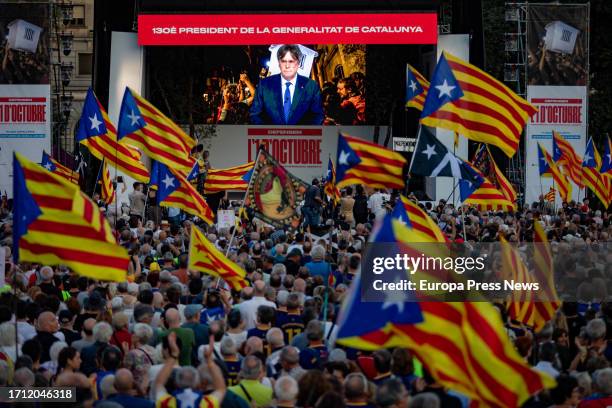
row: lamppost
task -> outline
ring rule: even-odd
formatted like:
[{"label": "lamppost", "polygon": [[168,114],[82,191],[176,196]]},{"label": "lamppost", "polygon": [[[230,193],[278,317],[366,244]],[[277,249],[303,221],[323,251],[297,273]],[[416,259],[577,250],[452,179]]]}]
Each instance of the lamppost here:
[{"label": "lamppost", "polygon": [[64,55],[65,56],[67,56],[71,53],[73,44],[73,40],[74,36],[71,32],[62,32],[60,35],[60,39],[62,51]]}]

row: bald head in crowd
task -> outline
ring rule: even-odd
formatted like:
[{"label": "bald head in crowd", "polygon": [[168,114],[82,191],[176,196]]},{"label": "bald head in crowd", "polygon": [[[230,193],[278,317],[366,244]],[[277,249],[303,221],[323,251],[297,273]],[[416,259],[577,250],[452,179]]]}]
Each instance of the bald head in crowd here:
[{"label": "bald head in crowd", "polygon": [[114,386],[118,393],[123,394],[128,394],[133,387],[133,375],[131,371],[127,369],[123,368],[116,371],[115,375]]},{"label": "bald head in crowd", "polygon": [[165,313],[165,323],[167,328],[176,328],[180,326],[180,314],[178,310],[173,308],[169,308]]},{"label": "bald head in crowd", "polygon": [[263,352],[263,342],[260,338],[252,336],[247,339],[245,346],[245,353],[246,355],[250,355],[257,352]]},{"label": "bald head in crowd", "polygon": [[88,332],[90,333],[94,330],[93,329],[97,322],[96,320],[92,318],[89,318],[85,320],[83,324],[83,329]]},{"label": "bald head in crowd", "polygon": [[38,330],[42,332],[54,333],[59,330],[59,324],[56,315],[49,311],[45,311],[47,312],[42,312],[39,316],[37,320],[38,324]]},{"label": "bald head in crowd", "polygon": [[265,295],[266,289],[266,285],[264,281],[260,280],[259,280],[254,283],[253,288],[254,286],[254,296],[262,297]]},{"label": "bald head in crowd", "polygon": [[304,279],[300,278],[294,280],[293,291],[296,292],[305,293],[306,287],[306,282]]}]

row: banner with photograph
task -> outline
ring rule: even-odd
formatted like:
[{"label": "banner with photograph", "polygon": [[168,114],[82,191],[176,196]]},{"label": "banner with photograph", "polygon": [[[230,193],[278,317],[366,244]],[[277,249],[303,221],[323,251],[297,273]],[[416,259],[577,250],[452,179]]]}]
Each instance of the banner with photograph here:
[{"label": "banner with photograph", "polygon": [[[526,181],[525,200],[527,204],[536,201],[552,187],[552,178],[540,178],[538,167],[538,142],[552,154],[552,130],[556,131],[571,144],[578,155],[584,155],[588,130],[588,94],[587,90],[589,70],[588,64],[589,24],[589,5],[561,5],[557,4],[535,5],[529,4],[528,9],[527,38],[527,55],[528,59],[527,76],[527,98],[539,111],[532,117],[526,128]],[[582,199],[585,193],[574,184],[572,196],[574,200]],[[556,200],[559,205],[561,200],[557,194]]]},{"label": "banner with photograph", "polygon": [[527,39],[528,67],[527,73],[529,85],[573,86],[587,86],[588,74],[588,61],[589,5],[570,5],[548,4],[546,5],[528,5]]},{"label": "banner with photograph", "polygon": [[0,8],[0,188],[2,192],[7,191],[11,197],[12,187],[11,170],[12,152],[16,151],[37,162],[41,160],[43,150],[51,151],[51,127],[50,74],[49,3],[1,3]]}]

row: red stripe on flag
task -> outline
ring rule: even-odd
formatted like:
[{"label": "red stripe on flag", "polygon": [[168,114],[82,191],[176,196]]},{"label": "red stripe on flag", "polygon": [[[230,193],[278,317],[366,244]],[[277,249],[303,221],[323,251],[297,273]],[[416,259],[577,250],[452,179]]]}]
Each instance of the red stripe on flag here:
[{"label": "red stripe on flag", "polygon": [[[464,73],[482,81],[493,88],[494,88],[505,95],[515,103],[531,117],[537,110],[531,105],[523,101],[517,101],[517,96],[504,86],[490,77],[466,65],[447,59],[448,62],[451,69]],[[515,108],[510,108],[510,110],[515,110]]]},{"label": "red stripe on flag", "polygon": [[21,239],[19,243],[19,247],[38,255],[48,253],[54,254],[65,261],[72,262],[76,262],[84,264],[89,264],[97,266],[102,266],[115,269],[127,270],[129,260],[126,258],[115,257],[107,255],[102,255],[92,252],[83,251],[72,248],[66,248],[56,247],[40,244],[33,244]]},{"label": "red stripe on flag", "polygon": [[142,135],[137,132],[135,133],[131,133],[128,137],[136,142],[140,143],[144,146],[153,154],[164,158],[169,161],[177,164],[184,167],[193,167],[193,162],[189,161],[178,156],[172,154],[165,150],[162,150],[156,147],[149,145],[143,136],[151,137],[163,144],[163,140],[160,141],[155,134],[149,131],[145,131],[147,128],[140,129]]},{"label": "red stripe on flag", "polygon": [[[443,108],[432,113],[430,117],[449,121],[462,124],[468,129],[498,137],[503,140],[510,140],[497,128],[484,122],[471,121],[463,118],[454,113],[446,111]],[[518,149],[518,140],[512,140],[506,143],[508,145],[514,150]]]}]

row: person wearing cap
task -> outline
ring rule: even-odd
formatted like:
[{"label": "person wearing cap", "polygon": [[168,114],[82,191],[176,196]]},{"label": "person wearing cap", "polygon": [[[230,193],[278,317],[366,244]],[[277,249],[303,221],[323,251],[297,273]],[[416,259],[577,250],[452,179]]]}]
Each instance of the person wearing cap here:
[{"label": "person wearing cap", "polygon": [[73,330],[73,325],[75,320],[75,316],[68,310],[63,310],[59,312],[58,318],[60,325],[60,329],[59,331],[63,333],[67,344],[71,346],[73,342],[81,339],[81,335],[77,331]]},{"label": "person wearing cap", "polygon": [[286,268],[287,274],[296,276],[301,265],[302,251],[296,247],[289,251],[284,262]]},{"label": "person wearing cap", "polygon": [[[200,320],[202,305],[198,304],[191,304],[186,306],[183,311],[185,322],[180,326],[183,328],[192,330],[194,334],[195,342],[194,352],[198,350],[201,345],[207,344],[209,337],[209,332],[208,325],[200,323]],[[194,360],[197,357],[195,353],[193,356]]]},{"label": "person wearing cap", "polygon": [[90,295],[85,299],[84,304],[84,312],[78,315],[75,321],[74,325],[74,329],[78,331],[82,329],[83,322],[88,319],[92,318],[97,319],[100,312],[106,308],[106,300],[102,298],[99,292],[93,290]]},{"label": "person wearing cap", "polygon": [[173,271],[175,269],[174,262],[174,255],[169,251],[164,254],[161,267],[165,270],[169,271]]}]

